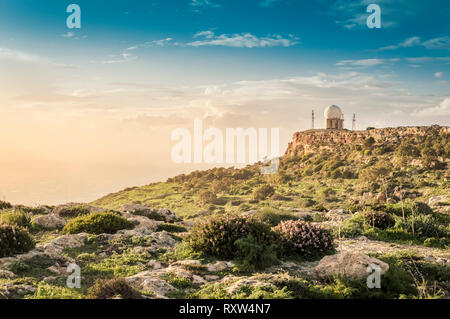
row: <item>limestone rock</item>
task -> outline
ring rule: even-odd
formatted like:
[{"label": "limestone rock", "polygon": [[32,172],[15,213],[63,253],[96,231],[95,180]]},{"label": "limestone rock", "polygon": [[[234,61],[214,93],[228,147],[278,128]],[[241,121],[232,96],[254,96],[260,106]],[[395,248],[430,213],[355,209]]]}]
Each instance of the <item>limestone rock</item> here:
[{"label": "limestone rock", "polygon": [[15,278],[16,276],[13,272],[6,270],[4,270],[0,269],[0,278],[11,279]]},{"label": "limestone rock", "polygon": [[446,195],[442,195],[440,196],[436,196],[429,198],[428,203],[429,206],[437,206],[441,205],[441,204],[449,201],[448,197]]},{"label": "limestone rock", "polygon": [[55,228],[61,228],[65,226],[67,222],[66,221],[66,220],[60,217],[55,214],[48,214],[50,215],[45,215],[36,217],[33,221],[35,224],[44,228],[52,229]]},{"label": "limestone rock", "polygon": [[206,269],[210,272],[217,272],[232,268],[233,266],[231,262],[219,261],[213,264],[209,264],[205,265]]},{"label": "limestone rock", "polygon": [[159,278],[155,278],[153,273],[150,271],[144,271],[133,276],[125,278],[130,285],[148,292],[153,292],[156,298],[166,298],[166,294],[171,291],[176,290],[175,288],[164,280]]},{"label": "limestone rock", "polygon": [[320,277],[326,277],[340,275],[355,279],[364,278],[368,276],[367,267],[372,264],[378,265],[381,269],[381,274],[384,274],[389,268],[388,264],[377,259],[366,255],[360,252],[356,252],[344,251],[344,252],[330,256],[323,257],[315,268],[316,274]]}]

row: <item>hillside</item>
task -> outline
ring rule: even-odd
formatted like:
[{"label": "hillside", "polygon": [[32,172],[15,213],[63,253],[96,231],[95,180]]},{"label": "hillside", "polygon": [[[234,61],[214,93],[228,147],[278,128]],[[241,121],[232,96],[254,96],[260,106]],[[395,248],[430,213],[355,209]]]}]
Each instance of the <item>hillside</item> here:
[{"label": "hillside", "polygon": [[[448,168],[450,158],[449,127],[432,126],[373,129],[362,131],[313,130],[296,133],[281,159],[278,172],[271,175],[261,175],[262,162],[241,169],[219,168],[179,175],[162,182],[140,187],[133,187],[106,196],[91,203],[35,207],[13,206],[6,202],[0,203],[0,298],[200,298],[450,298],[450,172]],[[67,269],[73,262],[81,268],[81,288],[71,289],[66,286]],[[373,289],[366,285],[367,265],[375,265],[381,268],[381,288]]]},{"label": "hillside", "polygon": [[[324,211],[335,208],[348,208],[361,202],[361,198],[374,202],[378,193],[386,192],[391,201],[396,201],[395,188],[400,188],[421,200],[426,201],[430,197],[449,193],[448,181],[449,175],[447,167],[449,161],[450,147],[448,140],[450,127],[409,127],[374,129],[363,131],[314,130],[295,133],[293,138],[280,162],[279,172],[272,175],[260,175],[261,163],[249,166],[244,169],[220,168],[204,171],[198,171],[168,179],[166,183],[157,183],[141,187],[128,188],[120,192],[108,195],[92,203],[105,208],[118,209],[124,204],[133,203],[175,209],[181,216],[192,216],[208,212],[245,211],[267,206],[288,210],[293,209],[312,209]],[[253,201],[254,190],[265,183],[271,185],[275,192],[271,197],[261,201]],[[200,197],[211,192],[214,200],[205,203]],[[381,171],[384,176],[376,177]]]}]

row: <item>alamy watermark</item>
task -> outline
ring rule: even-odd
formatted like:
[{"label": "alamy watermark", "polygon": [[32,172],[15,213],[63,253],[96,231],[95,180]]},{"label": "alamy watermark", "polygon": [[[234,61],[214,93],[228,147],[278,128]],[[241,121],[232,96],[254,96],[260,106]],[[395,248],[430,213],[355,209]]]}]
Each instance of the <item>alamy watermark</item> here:
[{"label": "alamy watermark", "polygon": [[381,268],[379,265],[375,264],[369,264],[366,270],[368,274],[369,272],[370,274],[367,278],[366,282],[369,289],[371,289],[375,288],[380,289],[381,287]]},{"label": "alamy watermark", "polygon": [[66,10],[67,13],[72,13],[67,17],[66,24],[69,29],[75,29],[73,28],[80,29],[81,27],[81,9],[79,5],[75,4],[69,4]]},{"label": "alamy watermark", "polygon": [[67,278],[66,284],[68,288],[72,289],[77,288],[77,289],[81,288],[81,268],[76,264],[72,263],[68,265],[67,269],[67,273],[71,274]]},{"label": "alamy watermark", "polygon": [[381,28],[381,9],[379,5],[375,4],[370,4],[367,8],[367,12],[372,14],[368,16],[367,20],[366,21],[367,27],[370,29],[377,28]]},{"label": "alamy watermark", "polygon": [[[267,164],[270,160],[270,168],[264,169],[264,173],[268,173],[278,169],[280,152],[279,151],[279,128],[246,128],[226,128],[224,133],[221,129],[210,127],[204,130],[203,120],[194,120],[193,135],[188,128],[178,128],[172,131],[171,140],[178,142],[172,147],[171,154],[171,158],[174,163],[197,163],[238,164],[251,163],[262,161]],[[270,143],[269,140],[269,130],[270,132]],[[268,150],[270,144],[270,154]]]}]

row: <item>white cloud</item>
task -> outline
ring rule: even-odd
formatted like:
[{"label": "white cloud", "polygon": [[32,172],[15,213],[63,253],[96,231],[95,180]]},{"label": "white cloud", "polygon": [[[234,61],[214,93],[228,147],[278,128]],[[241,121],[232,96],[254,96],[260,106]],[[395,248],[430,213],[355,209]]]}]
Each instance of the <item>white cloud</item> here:
[{"label": "white cloud", "polygon": [[56,67],[74,67],[69,65],[60,63],[56,63],[48,58],[42,57],[38,55],[16,50],[14,50],[7,48],[0,48],[0,60],[6,60],[24,63],[29,63],[38,64]]},{"label": "white cloud", "polygon": [[423,42],[423,46],[424,46],[428,49],[441,49],[450,50],[450,38],[449,36],[446,36],[442,37],[433,39]]},{"label": "white cloud", "polygon": [[341,67],[349,67],[364,68],[381,65],[391,65],[396,62],[400,61],[401,60],[397,58],[385,59],[379,59],[373,58],[375,59],[371,59],[349,60],[342,60],[335,64]]},{"label": "white cloud", "polygon": [[190,4],[191,6],[196,7],[201,7],[216,8],[220,8],[223,6],[221,5],[216,3],[210,0],[192,0]]},{"label": "white cloud", "polygon": [[416,36],[405,39],[404,41],[403,41],[395,45],[391,45],[380,48],[379,51],[390,50],[395,50],[401,48],[406,48],[413,47],[422,46],[428,49],[439,49],[450,50],[450,37],[447,36],[438,38],[431,39],[426,41],[422,42],[420,37]]},{"label": "white cloud", "polygon": [[437,72],[433,75],[437,78],[442,78],[443,74],[445,73],[442,72]]},{"label": "white cloud", "polygon": [[412,58],[407,58],[407,61],[410,63],[418,63],[437,62],[450,62],[450,57],[416,57]]},{"label": "white cloud", "polygon": [[73,32],[67,32],[67,33],[60,35],[63,37],[67,38],[71,38],[75,36],[75,33]]},{"label": "white cloud", "polygon": [[416,46],[421,45],[421,38],[419,37],[416,36],[408,38],[396,45],[392,45],[380,48],[379,50],[381,51],[386,50],[394,50],[399,48],[403,48]]},{"label": "white cloud", "polygon": [[193,47],[205,46],[222,46],[242,48],[271,47],[277,46],[288,47],[298,44],[298,37],[291,35],[287,38],[284,38],[280,35],[274,35],[262,37],[258,37],[249,33],[245,33],[229,35],[225,34],[220,35],[216,35],[211,31],[203,31],[198,33],[193,37],[198,38],[203,38],[186,44]]},{"label": "white cloud", "polygon": [[49,61],[37,55],[31,54],[24,52],[20,51],[12,50],[8,48],[0,48],[0,59],[8,60],[12,60],[21,62],[36,63],[40,63],[47,62]]},{"label": "white cloud", "polygon": [[437,106],[420,109],[414,111],[412,115],[417,117],[424,116],[431,116],[435,117],[444,116],[450,116],[450,98],[446,98]]},{"label": "white cloud", "polygon": [[171,43],[172,43],[173,39],[169,37],[169,38],[162,39],[158,40],[154,40],[149,42],[144,43],[143,47],[144,46],[156,46],[163,47]]}]

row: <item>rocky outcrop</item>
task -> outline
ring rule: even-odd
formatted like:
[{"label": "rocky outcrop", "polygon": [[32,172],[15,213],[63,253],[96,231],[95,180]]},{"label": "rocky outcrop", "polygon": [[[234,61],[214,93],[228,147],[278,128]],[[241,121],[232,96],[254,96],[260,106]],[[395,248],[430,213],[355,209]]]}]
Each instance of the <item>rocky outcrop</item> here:
[{"label": "rocky outcrop", "polygon": [[442,196],[438,196],[430,197],[428,201],[428,205],[432,207],[439,206],[445,203],[449,202],[449,198],[445,195],[440,195]]},{"label": "rocky outcrop", "polygon": [[50,214],[48,215],[44,215],[36,217],[33,221],[35,225],[48,229],[50,229],[61,228],[65,226],[67,222],[65,219],[60,217],[55,214]]},{"label": "rocky outcrop", "polygon": [[407,127],[389,128],[373,129],[361,131],[339,130],[309,130],[295,133],[292,142],[290,142],[286,151],[285,155],[292,156],[298,154],[300,155],[305,153],[312,152],[322,149],[330,149],[336,145],[349,144],[361,144],[369,137],[373,137],[376,142],[398,143],[402,141],[403,139],[417,135],[422,136],[426,135],[433,129],[437,129],[442,133],[450,133],[450,127],[446,126],[442,127],[438,126],[422,126],[420,127]]},{"label": "rocky outcrop", "polygon": [[383,274],[389,269],[389,265],[382,261],[359,252],[352,252],[346,251],[330,256],[324,257],[315,268],[316,273],[318,276],[323,278],[335,276],[342,276],[355,279],[366,278],[368,275],[367,269],[369,265],[375,265],[379,266],[381,270],[381,274]]},{"label": "rocky outcrop", "polygon": [[164,267],[160,263],[155,261],[147,265],[150,268],[154,268],[151,270],[147,270],[126,278],[127,282],[134,287],[154,294],[155,298],[167,298],[167,294],[172,291],[176,290],[171,284],[167,282],[167,277],[183,278],[189,280],[194,285],[200,286],[209,282],[218,280],[220,277],[215,275],[215,273],[226,270],[230,270],[233,266],[231,262],[219,261],[213,264],[207,264],[203,265],[197,260],[181,260]]}]

